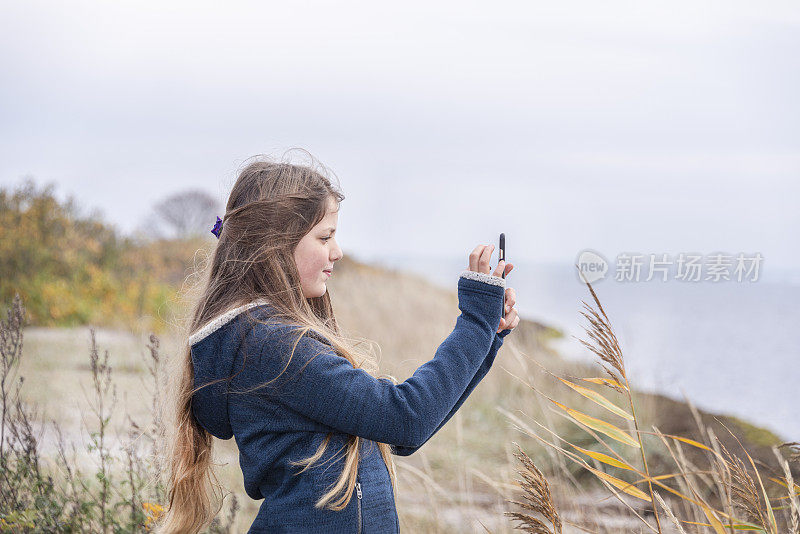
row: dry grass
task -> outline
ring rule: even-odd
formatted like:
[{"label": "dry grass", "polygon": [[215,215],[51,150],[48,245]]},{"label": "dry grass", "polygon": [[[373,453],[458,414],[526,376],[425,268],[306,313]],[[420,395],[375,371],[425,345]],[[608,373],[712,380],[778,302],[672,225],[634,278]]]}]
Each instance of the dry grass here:
[{"label": "dry grass", "polygon": [[[566,379],[546,370],[556,381],[602,408],[602,417],[595,417],[568,405],[571,401],[558,402],[553,396],[531,385],[531,389],[554,405],[555,412],[574,423],[591,437],[591,445],[580,445],[535,420],[530,423],[510,413],[505,412],[524,434],[533,437],[580,469],[591,474],[640,521],[640,527],[659,534],[672,530],[659,519],[664,514],[675,530],[682,533],[712,531],[717,534],[745,530],[774,534],[788,532],[799,534],[797,503],[800,487],[794,484],[792,471],[787,460],[776,446],[772,449],[782,476],[764,478],[761,472],[775,471],[775,466],[762,463],[758,466],[739,438],[720,422],[741,451],[734,455],[702,421],[700,414],[694,411],[701,441],[661,432],[655,425],[651,431],[642,431],[621,349],[607,316],[591,284],[586,283],[596,308],[584,302],[585,312],[581,312],[590,324],[586,331],[589,340],[580,340],[598,359],[607,376]],[[524,530],[541,534],[551,532],[538,516],[549,518],[558,517],[547,483],[540,470],[523,454],[520,472],[526,479],[527,501],[521,505],[535,514],[517,513],[513,516],[522,521]],[[647,435],[657,437],[675,465],[673,472],[651,473],[647,457],[655,447],[643,439]],[[703,452],[706,461],[700,466],[683,453],[686,446]],[[636,448],[641,462],[634,462],[624,452]],[[564,486],[567,477],[555,471],[552,478]],[[765,481],[774,483],[768,493]],[[593,531],[595,526],[575,525]],[[633,497],[635,502],[630,503],[622,497]],[[781,506],[781,500],[788,500],[790,504]],[[605,396],[599,389],[611,390]],[[785,496],[775,495],[785,490]]]},{"label": "dry grass", "polygon": [[[552,331],[536,323],[524,320],[507,339],[492,370],[449,423],[418,452],[410,457],[396,457],[399,478],[397,504],[402,532],[511,532],[516,529],[506,514],[522,513],[517,509],[530,492],[517,482],[522,477],[544,500],[548,488],[550,506],[540,500],[538,506],[559,519],[562,532],[637,532],[643,520],[654,524],[653,504],[629,494],[633,487],[609,485],[617,495],[609,500],[592,469],[600,470],[605,464],[574,449],[569,449],[585,466],[557,451],[551,445],[603,452],[637,469],[629,483],[648,474],[639,464],[643,456],[636,447],[616,447],[618,457],[605,450],[597,438],[615,441],[594,431],[594,436],[548,400],[570,393],[569,407],[587,416],[604,417],[608,410],[543,372],[537,362],[559,377],[597,377],[588,365],[561,360],[545,344]],[[451,331],[458,313],[456,292],[439,289],[415,276],[372,268],[344,258],[329,285],[339,323],[350,334],[375,340],[381,348],[381,371],[403,380],[433,355],[436,348]],[[89,328],[26,329],[26,357],[19,372],[30,378],[23,393],[26,403],[39,405],[47,417],[60,422],[68,441],[76,442],[86,466],[96,460],[81,447],[89,430],[80,415],[90,413],[92,382]],[[141,422],[151,416],[153,391],[148,374],[148,333],[97,330],[97,346],[108,353],[120,402],[110,415],[108,445],[111,450],[124,451],[129,425],[128,417]],[[254,518],[260,503],[245,496],[234,441],[217,442],[220,481],[237,497],[240,507],[232,521],[232,531],[244,531]],[[633,413],[622,354],[610,329],[593,331],[592,345],[600,351],[608,380],[605,385],[615,403]],[[660,469],[682,453],[688,462],[698,462],[707,457],[705,450],[675,450],[681,443],[671,443],[672,451],[654,449],[661,438],[629,428],[620,428],[653,453],[647,455],[647,461]],[[657,407],[668,405],[656,396],[636,397],[648,400],[637,406],[636,423],[644,428],[656,421],[661,429],[670,419]],[[655,513],[661,512],[663,532],[676,532],[672,518],[686,518],[690,510],[668,498]],[[179,339],[162,335],[159,346],[162,357],[172,357],[179,346]],[[588,310],[584,314],[593,326],[609,322],[601,310]],[[542,467],[541,471],[517,471],[524,457]],[[55,451],[55,434],[43,436],[45,448]],[[704,475],[702,491],[715,483],[711,475]],[[549,515],[541,515],[554,533],[556,526]],[[688,410],[687,405],[671,401],[675,407]],[[645,483],[641,491],[650,496],[649,484]],[[752,457],[764,461],[763,450]],[[459,273],[453,272],[454,287]],[[787,479],[781,468],[780,480]]]},{"label": "dry grass", "polygon": [[548,482],[542,473],[535,465],[533,461],[518,447],[518,451],[514,456],[523,464],[519,472],[524,479],[519,483],[525,494],[523,502],[511,501],[513,504],[517,504],[535,515],[529,513],[507,512],[506,515],[521,522],[517,528],[535,534],[561,534],[563,525],[553,501]]}]

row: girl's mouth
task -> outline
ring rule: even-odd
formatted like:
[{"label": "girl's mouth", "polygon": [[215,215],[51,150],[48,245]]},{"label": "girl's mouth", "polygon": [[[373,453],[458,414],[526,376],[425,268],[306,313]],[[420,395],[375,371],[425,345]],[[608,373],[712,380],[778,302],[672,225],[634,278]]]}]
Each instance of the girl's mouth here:
[{"label": "girl's mouth", "polygon": [[329,277],[332,276],[332,271],[326,270],[322,271]]}]

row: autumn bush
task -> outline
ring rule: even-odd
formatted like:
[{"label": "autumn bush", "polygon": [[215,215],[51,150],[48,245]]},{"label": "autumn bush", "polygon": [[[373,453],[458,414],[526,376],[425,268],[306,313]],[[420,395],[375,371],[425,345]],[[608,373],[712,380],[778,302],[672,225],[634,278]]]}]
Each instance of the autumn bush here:
[{"label": "autumn bush", "polygon": [[52,184],[40,187],[30,179],[13,190],[0,187],[0,301],[9,303],[17,292],[26,304],[32,326],[74,326],[90,324],[101,326],[146,330],[161,333],[167,331],[175,313],[176,289],[186,275],[185,270],[202,239],[149,239],[145,233],[137,237],[120,236],[116,230],[102,221],[98,215],[82,215],[76,202],[71,198],[63,202],[55,197]]}]

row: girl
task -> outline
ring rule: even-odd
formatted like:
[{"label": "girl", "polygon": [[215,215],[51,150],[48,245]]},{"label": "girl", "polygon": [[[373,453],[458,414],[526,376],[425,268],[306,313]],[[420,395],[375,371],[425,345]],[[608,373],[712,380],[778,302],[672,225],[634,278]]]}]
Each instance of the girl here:
[{"label": "girl", "polygon": [[454,329],[429,360],[402,384],[387,376],[377,376],[376,356],[342,334],[337,326],[326,284],[342,254],[335,236],[342,195],[325,176],[324,170],[313,159],[310,165],[254,161],[242,170],[232,189],[223,220],[212,230],[219,238],[193,315],[187,347],[174,378],[170,448],[167,465],[169,505],[157,532],[195,533],[209,523],[221,507],[211,463],[213,437],[237,440],[246,494],[263,502],[249,532],[292,533],[391,533],[400,531],[394,498],[396,478],[392,455],[411,455],[448,421],[488,371],[503,340],[518,323],[514,289],[506,289],[504,278],[514,267],[501,261],[492,273],[489,263],[494,246],[479,245],[470,253],[468,269],[461,273],[458,282],[459,315]]}]

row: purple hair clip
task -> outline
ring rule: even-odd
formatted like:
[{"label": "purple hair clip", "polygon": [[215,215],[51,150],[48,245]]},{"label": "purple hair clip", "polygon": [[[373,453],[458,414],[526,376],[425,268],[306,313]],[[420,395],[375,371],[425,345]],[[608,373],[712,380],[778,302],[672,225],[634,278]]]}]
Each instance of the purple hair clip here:
[{"label": "purple hair clip", "polygon": [[214,226],[211,231],[215,236],[219,239],[222,229],[222,225],[223,221],[217,216],[215,225]]}]

